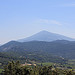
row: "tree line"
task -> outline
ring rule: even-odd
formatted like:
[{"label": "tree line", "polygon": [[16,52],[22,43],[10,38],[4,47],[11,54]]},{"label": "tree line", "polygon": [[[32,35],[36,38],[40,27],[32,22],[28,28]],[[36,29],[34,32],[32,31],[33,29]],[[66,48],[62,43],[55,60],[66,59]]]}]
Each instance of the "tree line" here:
[{"label": "tree line", "polygon": [[54,68],[51,66],[41,66],[43,65],[37,66],[26,66],[28,65],[22,66],[19,62],[18,60],[17,62],[11,61],[13,62],[9,62],[5,67],[4,65],[4,70],[0,75],[75,75],[75,72],[71,70],[72,71],[66,70],[62,70],[55,68]]}]

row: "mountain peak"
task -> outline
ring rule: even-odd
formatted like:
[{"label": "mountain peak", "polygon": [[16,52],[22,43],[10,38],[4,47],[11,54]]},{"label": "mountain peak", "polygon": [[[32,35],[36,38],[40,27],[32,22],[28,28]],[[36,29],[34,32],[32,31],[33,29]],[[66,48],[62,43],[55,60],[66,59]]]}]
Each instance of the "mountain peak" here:
[{"label": "mountain peak", "polygon": [[49,33],[50,35],[51,32],[44,30],[41,31],[37,33]]},{"label": "mountain peak", "polygon": [[41,30],[43,31],[39,31],[42,32],[49,32],[45,30]]},{"label": "mountain peak", "polygon": [[21,39],[17,41],[21,42],[34,41],[45,41],[49,42],[57,40],[63,40],[74,41],[74,39],[61,35],[54,33],[49,32],[45,30],[44,30],[42,31],[41,31],[29,37],[22,39]]}]

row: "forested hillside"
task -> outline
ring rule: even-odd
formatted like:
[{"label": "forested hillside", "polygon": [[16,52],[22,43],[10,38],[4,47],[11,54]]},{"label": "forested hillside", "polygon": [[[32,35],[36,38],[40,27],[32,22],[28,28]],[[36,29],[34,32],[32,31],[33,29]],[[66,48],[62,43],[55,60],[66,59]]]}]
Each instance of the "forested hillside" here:
[{"label": "forested hillside", "polygon": [[34,41],[21,43],[20,42],[12,41],[5,44],[0,47],[0,51],[9,53],[11,56],[25,56],[25,55],[29,57],[33,56],[34,55],[50,55],[57,56],[70,59],[75,59],[75,42],[73,41],[59,40],[51,42],[38,41]]}]

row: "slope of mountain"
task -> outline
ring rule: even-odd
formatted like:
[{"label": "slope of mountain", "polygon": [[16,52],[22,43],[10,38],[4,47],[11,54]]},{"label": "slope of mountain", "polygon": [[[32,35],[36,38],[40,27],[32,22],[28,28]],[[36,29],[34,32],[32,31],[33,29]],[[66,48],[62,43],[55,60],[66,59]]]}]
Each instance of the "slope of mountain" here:
[{"label": "slope of mountain", "polygon": [[15,41],[11,41],[5,44],[0,46],[0,51],[5,51],[10,49],[18,45],[18,46],[22,43]]},{"label": "slope of mountain", "polygon": [[17,56],[15,55],[20,56],[25,56],[25,55],[29,57],[33,56],[33,57],[37,58],[38,54],[40,57],[42,54],[42,58],[44,55],[47,56],[49,55],[50,57],[50,55],[62,57],[71,59],[75,59],[75,42],[73,41],[59,40],[51,42],[38,41],[34,41],[21,43],[20,42],[12,41],[0,47],[0,51],[5,52],[11,53],[9,54],[12,55]]},{"label": "slope of mountain", "polygon": [[[11,57],[13,57],[13,56],[19,59],[20,58],[23,60],[28,59],[40,62],[52,62],[59,63],[63,63],[67,61],[66,59],[62,59],[62,58],[56,55],[54,55],[51,53],[49,53],[51,52],[46,50],[47,46],[46,48],[47,44],[49,47],[49,42],[37,41],[30,42],[26,42],[22,43],[14,41],[11,41],[1,46],[0,49],[1,52],[6,54],[7,55]],[[3,61],[2,57],[1,58]]]},{"label": "slope of mountain", "polygon": [[35,41],[47,41],[48,42],[58,40],[65,40],[74,41],[75,39],[70,38],[65,36],[53,33],[46,31],[42,31],[38,33],[26,38],[18,40],[20,42]]}]

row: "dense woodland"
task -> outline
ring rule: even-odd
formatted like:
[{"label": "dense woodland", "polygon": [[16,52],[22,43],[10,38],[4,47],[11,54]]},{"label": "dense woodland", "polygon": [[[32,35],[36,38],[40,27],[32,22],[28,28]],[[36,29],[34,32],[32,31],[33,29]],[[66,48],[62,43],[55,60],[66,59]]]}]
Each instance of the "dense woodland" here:
[{"label": "dense woodland", "polygon": [[15,62],[11,61],[13,62],[9,62],[8,65],[5,66],[3,72],[2,71],[1,75],[75,75],[75,72],[72,70],[64,70],[56,68],[55,68],[52,66],[41,66],[43,65],[37,66],[26,66],[28,65],[23,66],[18,62],[20,61]]},{"label": "dense woodland", "polygon": [[61,57],[59,56],[61,56],[65,58],[71,59],[75,59],[75,41],[70,41],[62,40],[58,40],[56,41],[50,42],[38,41],[24,42],[23,43],[15,41],[11,41],[5,44],[0,47],[0,51],[9,53],[10,55],[15,56],[26,56],[31,57],[33,55],[34,56],[36,54],[42,54],[40,55],[45,54],[46,56],[46,54],[55,56],[54,55]]},{"label": "dense woodland", "polygon": [[[57,63],[66,64],[68,60],[67,59],[63,59],[59,57],[50,55],[49,54],[35,53],[35,52],[31,55],[27,55],[27,54],[23,56],[20,57],[16,56],[13,54],[15,56],[10,55],[10,51],[9,53],[5,52],[0,52],[0,63],[1,63],[0,67],[3,67],[1,66],[5,65],[10,61],[15,61],[19,60],[21,64],[22,63],[25,63],[26,59],[28,61],[26,62],[32,63],[29,61],[34,61],[40,63],[48,62]],[[16,53],[16,55],[17,55],[17,54]]]}]

